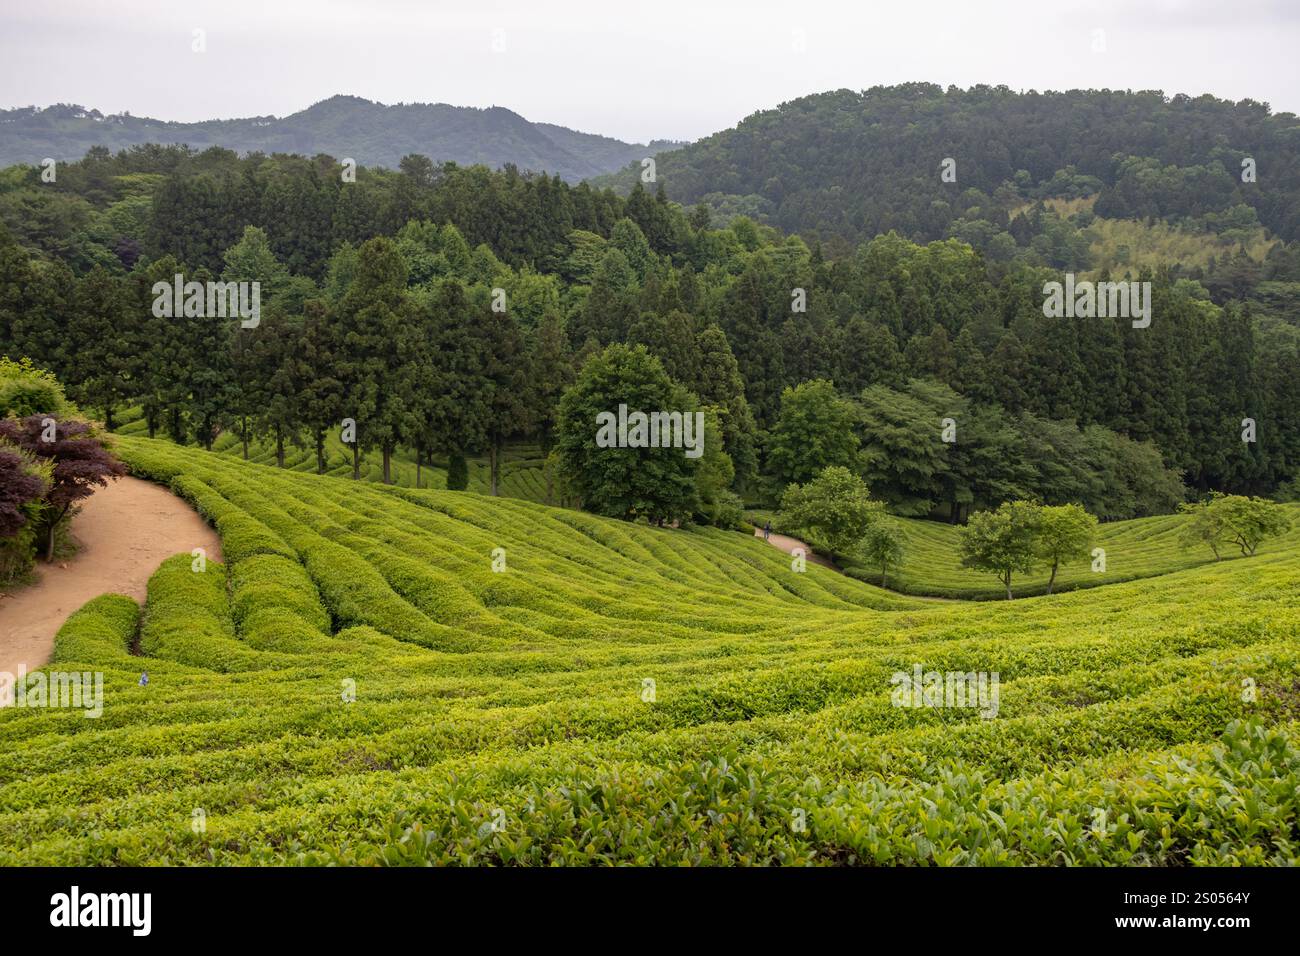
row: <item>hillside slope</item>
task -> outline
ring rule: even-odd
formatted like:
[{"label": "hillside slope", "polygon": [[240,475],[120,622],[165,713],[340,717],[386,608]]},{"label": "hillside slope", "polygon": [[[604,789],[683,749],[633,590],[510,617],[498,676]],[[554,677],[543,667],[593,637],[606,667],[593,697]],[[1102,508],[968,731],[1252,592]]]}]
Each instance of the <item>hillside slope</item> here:
[{"label": "hillside slope", "polygon": [[[1187,547],[1179,539],[1188,518],[1177,514],[1102,523],[1095,544],[1104,551],[1104,564],[1094,570],[1089,560],[1061,566],[1052,590],[1057,593],[1139,579],[1210,564],[1216,560],[1207,546]],[[901,565],[888,569],[888,588],[907,594],[973,600],[1004,600],[1006,590],[992,574],[961,567],[959,527],[947,523],[923,519],[894,517],[905,536],[904,556]],[[1288,533],[1260,544],[1259,553],[1300,552],[1300,504],[1283,505],[1293,524]],[[1051,570],[1040,563],[1032,573],[1015,575],[1012,587],[1017,598],[1045,594]],[[839,558],[839,564],[850,577],[879,584],[880,570],[855,557]],[[770,520],[774,529],[796,531],[782,527],[780,514],[751,510],[746,518],[758,527]],[[1241,558],[1236,548],[1222,551],[1225,562]]]},{"label": "hillside slope", "polygon": [[[1104,588],[1006,604],[935,604],[896,596],[814,567],[798,575],[779,552],[740,534],[635,526],[513,500],[376,486],[278,470],[145,439],[121,438],[120,451],[139,474],[170,483],[216,523],[228,563],[195,574],[186,553],[155,574],[142,617],[127,599],[98,598],[70,620],[58,637],[56,667],[106,673],[104,717],[30,708],[0,711],[0,864],[21,863],[959,863],[1294,863],[1300,703],[1293,692],[1300,662],[1300,559],[1293,549]],[[998,673],[1000,692],[989,711],[891,707],[891,675],[914,668]]]},{"label": "hillside slope", "polygon": [[[1094,571],[1088,561],[1062,566],[1053,585],[1056,593],[1150,577],[1210,563],[1216,558],[1208,548],[1188,548],[1178,539],[1187,519],[1180,515],[1165,515],[1101,524],[1096,544],[1105,550],[1105,570]],[[895,517],[907,537],[902,564],[889,569],[887,589],[909,595],[970,600],[1003,600],[1006,589],[990,574],[960,567],[958,527],[931,519]],[[547,504],[545,461],[536,445],[513,444],[503,452],[499,490],[502,497]],[[397,487],[446,490],[446,462],[424,463],[418,472],[411,452],[399,448],[392,459],[392,481]],[[350,480],[353,454],[333,433],[326,442],[326,475]],[[1300,504],[1283,505],[1293,520],[1290,532],[1261,544],[1261,553],[1300,549]],[[1039,566],[1032,574],[1017,576],[1013,582],[1016,597],[1045,594],[1050,570]],[[315,474],[316,464],[311,448],[288,445],[284,467],[293,472]],[[468,459],[469,492],[490,495],[490,474],[486,458]],[[857,557],[839,557],[838,564],[850,578],[879,585],[879,571]],[[124,414],[117,435],[144,437],[147,429],[136,408]],[[214,444],[215,452],[242,461],[242,447],[235,434],[223,431]],[[269,441],[250,442],[250,461],[264,465],[275,465],[274,447]],[[377,454],[362,456],[361,475],[365,482],[381,482],[382,470]],[[771,521],[775,530],[783,530],[779,513],[751,509],[745,518],[757,528]],[[1238,558],[1235,551],[1224,552],[1225,561]]]},{"label": "hillside slope", "polygon": [[[1080,90],[1018,93],[1005,87],[976,86],[966,90],[913,83],[862,91],[838,90],[807,96],[749,116],[736,125],[658,159],[658,176],[670,198],[686,204],[705,202],[721,213],[747,212],[787,231],[856,243],[893,229],[917,241],[943,238],[978,221],[995,230],[1007,229],[1006,214],[1025,199],[1101,194],[1095,211],[1109,218],[1227,221],[1234,207],[1247,206],[1264,226],[1288,242],[1300,238],[1300,122],[1293,113],[1271,114],[1266,105],[1247,100],[1234,104],[1208,96],[1165,96],[1158,91]],[[609,179],[629,190],[637,179],[634,168]],[[1242,182],[1242,160],[1254,159],[1257,181]],[[945,159],[953,161],[951,179],[942,179]]]}]

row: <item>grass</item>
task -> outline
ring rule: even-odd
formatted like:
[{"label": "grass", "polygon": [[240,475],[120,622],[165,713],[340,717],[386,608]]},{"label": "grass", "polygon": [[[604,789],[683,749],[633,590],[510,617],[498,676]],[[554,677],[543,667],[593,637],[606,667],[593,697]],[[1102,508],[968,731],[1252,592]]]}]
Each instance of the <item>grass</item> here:
[{"label": "grass", "polygon": [[[69,619],[56,640],[56,667],[105,673],[104,716],[93,721],[72,710],[0,710],[0,864],[576,864],[1295,864],[1300,773],[1300,560],[1293,546],[1094,589],[1014,602],[934,603],[896,594],[813,565],[797,575],[779,550],[731,531],[652,529],[508,498],[390,487],[276,469],[161,441],[123,437],[118,449],[139,475],[170,484],[218,525],[228,563],[193,572],[188,554],[167,561],[152,579],[144,612],[117,596],[99,597]],[[892,707],[890,675],[912,669],[998,672],[999,714],[982,720],[974,710]],[[1160,535],[1140,528],[1109,559],[1120,564]],[[496,548],[504,549],[505,572],[491,570]]]},{"label": "grass", "polygon": [[[1248,258],[1262,263],[1278,240],[1270,238],[1266,229],[1262,226],[1221,235],[1205,229],[1184,228],[1165,222],[1147,223],[1143,220],[1096,217],[1087,228],[1092,268],[1087,274],[1094,277],[1106,268],[1118,276],[1129,270],[1135,275],[1144,268],[1156,269],[1171,262],[1177,262],[1186,268],[1207,267],[1211,258],[1221,260],[1244,249]],[[1098,197],[1094,195],[1075,199],[1055,198],[1044,200],[1045,207],[1065,220],[1083,211],[1091,212]],[[1011,210],[1011,216],[1029,210],[1033,204],[1028,203]]]},{"label": "grass", "polygon": [[1093,236],[1090,249],[1095,269],[1106,267],[1113,271],[1129,269],[1135,275],[1143,268],[1156,269],[1169,262],[1176,262],[1186,268],[1207,267],[1211,258],[1219,260],[1233,256],[1243,247],[1250,259],[1262,263],[1278,240],[1268,239],[1266,230],[1260,225],[1243,236],[1217,235],[1211,232],[1186,230],[1163,222],[1148,224],[1142,221],[1098,218],[1088,227]]}]

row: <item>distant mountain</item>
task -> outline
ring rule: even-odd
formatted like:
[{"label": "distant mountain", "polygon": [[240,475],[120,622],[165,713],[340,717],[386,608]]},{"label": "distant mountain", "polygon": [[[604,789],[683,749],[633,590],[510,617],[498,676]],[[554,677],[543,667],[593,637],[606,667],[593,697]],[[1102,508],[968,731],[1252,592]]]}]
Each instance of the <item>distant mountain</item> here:
[{"label": "distant mountain", "polygon": [[126,114],[106,115],[74,105],[0,110],[0,166],[39,163],[45,156],[66,162],[80,158],[93,146],[102,145],[114,151],[142,143],[186,144],[197,149],[219,146],[241,152],[291,152],[353,158],[360,164],[395,168],[402,156],[418,152],[437,162],[480,163],[496,168],[512,163],[521,169],[556,174],[569,182],[614,171],[645,157],[681,146],[668,140],[637,145],[550,124],[534,123],[501,106],[483,109],[436,104],[401,104],[390,106],[340,94],[283,118],[268,116],[186,123],[168,122]]}]

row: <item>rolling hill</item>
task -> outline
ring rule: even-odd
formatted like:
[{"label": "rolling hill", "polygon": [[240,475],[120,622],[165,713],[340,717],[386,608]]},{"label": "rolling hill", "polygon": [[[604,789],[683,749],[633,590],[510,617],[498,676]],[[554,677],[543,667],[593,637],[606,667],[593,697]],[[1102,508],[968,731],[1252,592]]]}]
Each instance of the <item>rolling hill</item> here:
[{"label": "rolling hill", "polygon": [[[1017,92],[1005,87],[942,88],[934,84],[914,83],[859,91],[837,90],[803,97],[751,115],[736,125],[658,159],[658,176],[670,198],[684,204],[705,203],[724,218],[742,212],[790,232],[853,245],[894,229],[917,242],[1008,228],[1008,214],[1026,200],[1068,198],[1099,193],[1096,214],[1107,218],[1210,222],[1221,229],[1242,207],[1275,235],[1289,242],[1300,237],[1300,119],[1248,99],[1235,104],[1208,96],[1165,95],[1159,91],[1070,90]],[[637,180],[631,168],[604,180],[629,191]],[[1257,179],[1243,182],[1243,160],[1253,159]]]},{"label": "rolling hill", "polygon": [[437,162],[452,161],[465,165],[480,163],[495,168],[511,163],[523,170],[556,174],[570,182],[616,170],[653,152],[673,149],[676,144],[661,140],[647,145],[627,143],[550,124],[534,123],[501,106],[484,109],[420,103],[387,105],[340,94],[284,117],[266,116],[181,123],[124,115],[106,115],[78,106],[0,110],[0,166],[39,163],[44,156],[66,161],[80,159],[91,147],[102,146],[114,151],[145,143],[184,144],[196,149],[218,146],[241,152],[328,154],[340,159],[349,156],[361,164],[396,168],[401,157],[416,152]]},{"label": "rolling hill", "polygon": [[[1210,563],[1214,559],[1209,549],[1189,549],[1178,540],[1186,519],[1183,515],[1162,515],[1100,524],[1096,544],[1105,551],[1105,568],[1094,571],[1089,561],[1061,566],[1052,590],[1056,593],[1157,576]],[[1006,590],[989,574],[961,567],[957,557],[960,553],[959,527],[947,523],[922,519],[895,517],[905,536],[905,552],[901,566],[888,569],[888,588],[906,594],[968,600],[1004,600]],[[1300,505],[1284,505],[1294,524],[1289,532],[1260,546],[1264,551],[1295,551],[1300,548]],[[1050,570],[1039,565],[1030,575],[1016,575],[1013,584],[1016,598],[1045,594]],[[859,556],[840,556],[837,562],[849,576],[878,585],[881,569],[867,565]],[[798,534],[797,530],[782,528],[780,514],[762,511],[747,512],[748,521],[759,527],[770,520],[776,532]],[[1224,560],[1235,560],[1235,551],[1224,551]]]},{"label": "rolling hill", "polygon": [[[1088,563],[1061,566],[1053,588],[1056,593],[1151,577],[1210,563],[1214,558],[1208,549],[1188,549],[1178,540],[1186,519],[1177,514],[1101,523],[1097,542],[1106,552],[1106,570],[1094,572]],[[903,565],[889,569],[887,589],[914,596],[969,600],[1003,600],[1006,590],[992,575],[959,566],[959,527],[935,520],[894,516],[906,536]],[[548,505],[543,457],[537,445],[514,443],[503,454],[499,491],[503,497]],[[424,463],[418,473],[411,452],[399,448],[393,458],[392,479],[395,487],[446,490],[446,462]],[[351,480],[352,451],[331,433],[326,444],[326,475]],[[1290,532],[1261,544],[1260,553],[1300,549],[1300,503],[1283,506],[1294,522]],[[1014,584],[1017,598],[1045,594],[1049,571],[1039,567],[1030,575],[1017,575]],[[879,571],[854,556],[837,556],[837,563],[850,578],[879,585]],[[289,445],[286,451],[285,468],[296,473],[315,474],[316,463],[312,449]],[[490,494],[490,475],[485,458],[468,459],[469,492],[485,496]],[[780,513],[749,509],[744,518],[757,528],[770,521],[775,531],[800,536],[798,529],[784,528]],[[116,434],[142,438],[147,432],[137,407],[126,412]],[[236,436],[227,430],[215,440],[213,452],[242,461],[242,447]],[[250,442],[250,462],[273,467],[275,459],[273,444],[261,440]],[[380,482],[382,473],[379,457],[373,454],[362,456],[361,477],[366,482]],[[1235,560],[1235,552],[1224,551],[1224,560]]]},{"label": "rolling hill", "polygon": [[[96,721],[68,708],[0,711],[0,863],[118,864],[209,863],[1099,864],[1294,864],[1300,704],[1295,692],[1300,656],[1300,557],[1294,547],[1050,598],[971,604],[906,598],[814,566],[799,575],[776,549],[730,531],[653,529],[517,500],[392,487],[282,470],[150,439],[119,437],[117,449],[139,475],[169,484],[217,525],[227,562],[196,572],[187,553],[166,562],[153,578],[143,613],[129,600],[107,594],[78,611],[59,632],[53,668],[105,673],[105,711]],[[995,712],[891,705],[892,683],[911,669],[998,674]]]}]

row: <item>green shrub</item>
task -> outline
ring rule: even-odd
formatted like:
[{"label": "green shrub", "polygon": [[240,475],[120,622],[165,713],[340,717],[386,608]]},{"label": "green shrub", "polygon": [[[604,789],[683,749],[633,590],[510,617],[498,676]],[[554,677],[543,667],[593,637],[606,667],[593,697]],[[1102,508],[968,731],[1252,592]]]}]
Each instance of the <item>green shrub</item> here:
[{"label": "green shrub", "polygon": [[52,659],[53,663],[105,661],[127,656],[135,635],[140,616],[140,608],[132,598],[117,594],[105,594],[88,602],[68,617],[56,635]]},{"label": "green shrub", "polygon": [[52,373],[35,367],[26,357],[16,362],[0,355],[0,418],[12,416],[20,418],[36,414],[64,415],[71,410],[60,383]]}]

